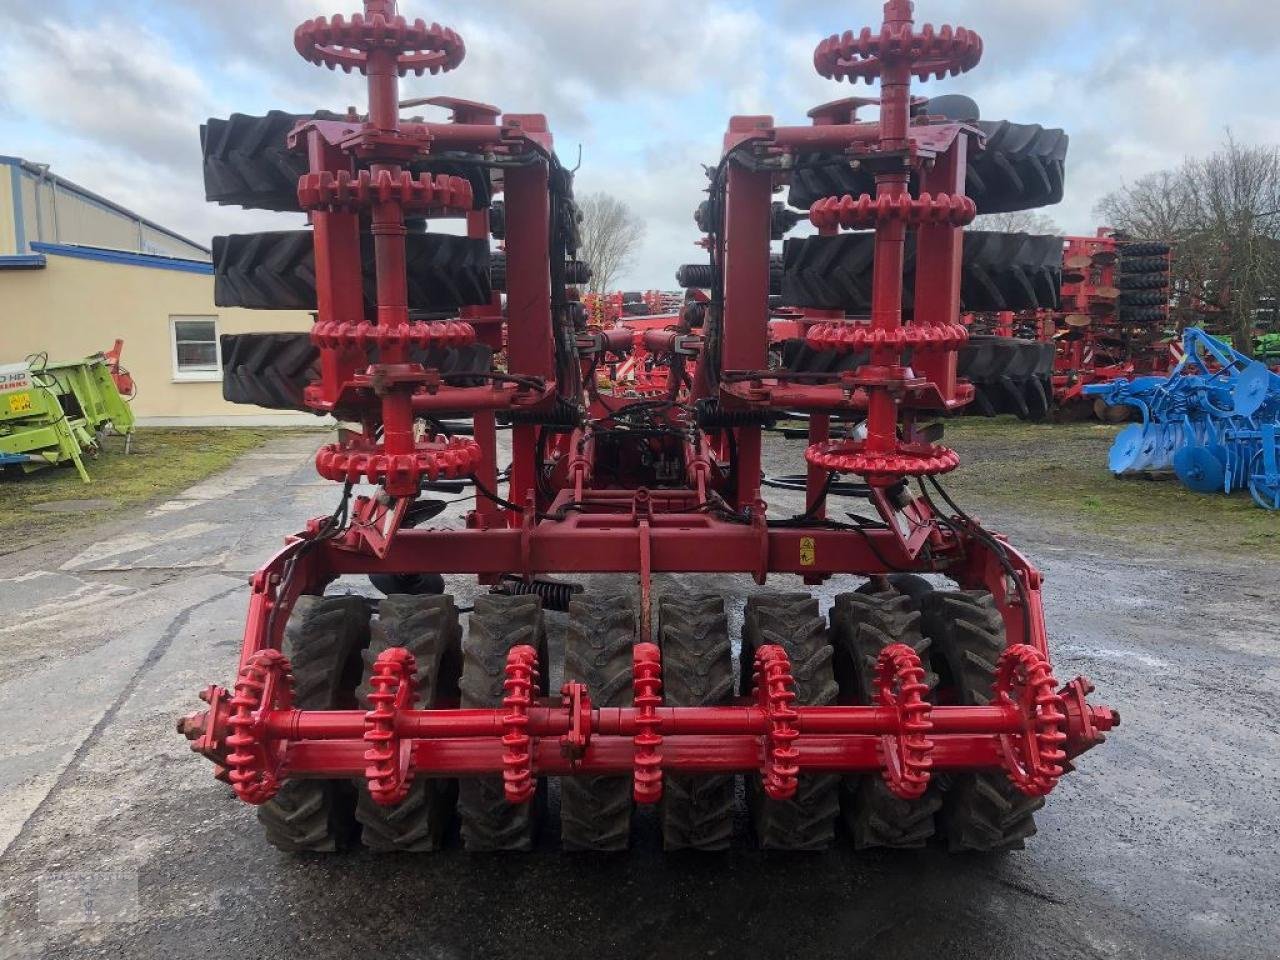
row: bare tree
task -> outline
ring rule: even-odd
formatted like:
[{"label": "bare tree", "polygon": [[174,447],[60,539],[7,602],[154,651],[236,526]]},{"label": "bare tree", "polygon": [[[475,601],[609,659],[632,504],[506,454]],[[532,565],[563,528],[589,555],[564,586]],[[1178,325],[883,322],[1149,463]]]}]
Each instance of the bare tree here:
[{"label": "bare tree", "polygon": [[582,214],[580,255],[593,271],[589,289],[594,292],[610,291],[618,277],[632,262],[645,233],[645,226],[626,203],[607,193],[597,192],[579,198],[578,205]]},{"label": "bare tree", "polygon": [[1105,197],[1097,209],[1112,225],[1138,239],[1166,240],[1176,244],[1174,278],[1182,318],[1214,321],[1232,337],[1237,349],[1250,353],[1260,311],[1272,309],[1280,292],[1280,147],[1240,145],[1229,135],[1221,149],[1204,159],[1188,159],[1176,170],[1149,175]]},{"label": "bare tree", "polygon": [[1038,211],[1032,210],[981,215],[974,221],[973,229],[984,231],[1041,235],[1060,235],[1064,232],[1051,217]]}]

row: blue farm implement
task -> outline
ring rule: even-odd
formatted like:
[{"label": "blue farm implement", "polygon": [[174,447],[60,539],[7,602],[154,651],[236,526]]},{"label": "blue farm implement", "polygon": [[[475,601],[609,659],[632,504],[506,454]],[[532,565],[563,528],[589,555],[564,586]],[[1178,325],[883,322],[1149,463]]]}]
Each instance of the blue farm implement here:
[{"label": "blue farm implement", "polygon": [[1141,413],[1142,422],[1129,425],[1118,435],[1110,453],[1109,468],[1119,477],[1172,470],[1187,487],[1198,492],[1232,492],[1248,488],[1258,504],[1267,509],[1280,509],[1280,456],[1277,449],[1277,434],[1280,429],[1280,375],[1194,327],[1183,332],[1183,358],[1167,377],[1144,377],[1085,387],[1085,394],[1100,397],[1107,405],[1133,408]]}]

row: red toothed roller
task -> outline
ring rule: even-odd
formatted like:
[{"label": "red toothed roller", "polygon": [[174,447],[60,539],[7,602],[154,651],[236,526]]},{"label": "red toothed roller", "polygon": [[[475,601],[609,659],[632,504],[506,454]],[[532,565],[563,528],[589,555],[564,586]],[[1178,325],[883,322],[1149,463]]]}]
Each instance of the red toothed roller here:
[{"label": "red toothed roller", "polygon": [[1046,656],[1028,645],[1014,645],[1004,652],[998,665],[994,694],[994,703],[1015,708],[1024,720],[1025,728],[1021,734],[1002,736],[1004,766],[1011,781],[1020,792],[1033,797],[1048,796],[1064,773],[1067,755],[1063,747],[1068,738],[1066,708]]},{"label": "red toothed roller", "polygon": [[663,789],[662,759],[660,749],[663,741],[656,710],[662,703],[662,669],[658,647],[650,643],[636,645],[633,652],[633,695],[637,713],[638,732],[633,739],[635,750],[633,780],[633,797],[638,804],[653,804],[661,801]]},{"label": "red toothed roller", "polygon": [[909,349],[928,351],[956,350],[969,340],[968,329],[962,324],[917,324],[889,329],[875,328],[866,323],[819,323],[810,328],[805,337],[807,343],[813,350],[832,350],[842,353],[858,352],[885,346],[899,352]]},{"label": "red toothed roller", "polygon": [[448,72],[459,66],[465,57],[465,46],[460,36],[447,27],[417,19],[411,23],[404,16],[375,12],[368,15],[357,12],[348,19],[339,13],[331,19],[323,16],[304,22],[295,30],[295,48],[302,57],[311,63],[333,69],[339,68],[348,73],[354,70],[364,73],[369,69],[369,50],[391,48],[396,52],[396,64],[399,75]]},{"label": "red toothed roller", "polygon": [[536,788],[532,772],[531,740],[528,732],[528,711],[533,702],[533,692],[538,677],[536,649],[523,645],[511,648],[505,666],[503,709],[503,771],[504,793],[509,804],[524,804],[533,798]]},{"label": "red toothed roller", "polygon": [[371,707],[365,716],[364,740],[368,747],[364,754],[366,765],[365,774],[370,797],[381,806],[395,806],[407,798],[413,779],[412,757],[397,729],[397,720],[402,712],[414,706],[416,663],[411,653],[403,648],[391,648],[380,654],[374,665],[368,697]]},{"label": "red toothed roller", "polygon": [[226,737],[228,778],[237,796],[246,803],[260,805],[272,799],[278,791],[282,782],[283,758],[287,743],[267,739],[264,719],[270,711],[291,709],[293,704],[292,676],[289,662],[279,650],[267,649],[255,653],[241,669],[230,701],[231,713],[227,722],[230,732]]},{"label": "red toothed roller", "polygon": [[475,330],[470,324],[459,321],[437,321],[401,324],[386,326],[349,322],[321,321],[312,326],[311,341],[321,348],[364,350],[369,347],[415,347],[423,349],[464,347],[474,343],[476,338]]},{"label": "red toothed roller", "polygon": [[972,223],[977,215],[977,204],[967,196],[931,195],[924,193],[916,199],[907,194],[887,195],[875,197],[863,194],[856,198],[849,195],[825,198],[814,203],[810,211],[810,221],[820,229],[846,228],[851,229],[869,228],[884,223],[904,223],[912,227],[938,224],[964,226]]},{"label": "red toothed roller", "polygon": [[881,738],[881,751],[884,764],[882,775],[890,791],[900,799],[911,800],[923,796],[929,784],[932,764],[930,757],[935,745],[932,739],[931,705],[924,699],[929,690],[924,681],[925,673],[918,654],[906,644],[894,644],[882,650],[876,666],[876,704],[897,713],[897,727],[895,732]]}]

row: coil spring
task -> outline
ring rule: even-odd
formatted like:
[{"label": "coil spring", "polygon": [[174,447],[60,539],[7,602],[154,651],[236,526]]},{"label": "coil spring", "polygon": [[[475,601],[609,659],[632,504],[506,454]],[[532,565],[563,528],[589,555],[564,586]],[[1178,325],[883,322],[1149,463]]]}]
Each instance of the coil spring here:
[{"label": "coil spring", "polygon": [[499,585],[494,588],[493,592],[513,596],[537,596],[541,599],[544,610],[556,612],[567,612],[573,598],[584,591],[584,586],[578,583],[555,581],[542,579],[526,580],[516,577],[506,577]]},{"label": "coil spring", "polygon": [[575,427],[581,422],[581,412],[577,406],[562,398],[558,398],[555,403],[549,410],[528,412],[524,411],[510,411],[499,415],[500,421],[506,424],[519,425]]},{"label": "coil spring", "polygon": [[696,404],[696,417],[698,426],[705,430],[715,430],[757,426],[764,427],[773,427],[777,421],[777,414],[768,411],[738,410],[725,411],[721,408],[715,399],[703,399]]}]

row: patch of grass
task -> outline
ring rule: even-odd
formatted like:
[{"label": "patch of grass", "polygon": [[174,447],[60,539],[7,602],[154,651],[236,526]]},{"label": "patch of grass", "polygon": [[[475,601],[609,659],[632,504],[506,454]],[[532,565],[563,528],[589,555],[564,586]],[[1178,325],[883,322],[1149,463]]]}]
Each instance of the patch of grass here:
[{"label": "patch of grass", "polygon": [[[71,466],[49,468],[25,475],[11,475],[0,479],[0,555],[47,542],[68,531],[92,526],[126,509],[168,497],[229,466],[238,456],[263,444],[269,437],[281,435],[278,431],[237,428],[211,429],[141,428],[134,435],[130,455],[124,455],[124,438],[109,437],[100,458],[85,463],[93,482],[85,485]],[[104,501],[101,507],[83,512],[45,512],[35,509],[39,504],[80,500]]]},{"label": "patch of grass", "polygon": [[1115,478],[1107,468],[1107,455],[1120,426],[1093,423],[1029,424],[1010,418],[966,418],[947,422],[946,443],[959,451],[963,465],[943,482],[957,498],[996,519],[1004,511],[1043,522],[1047,530],[1075,538],[1102,538],[1131,544],[1136,548],[1154,546],[1280,558],[1280,515],[1258,508],[1246,491],[1232,495],[1200,494],[1186,489],[1174,476],[1159,480]]}]

